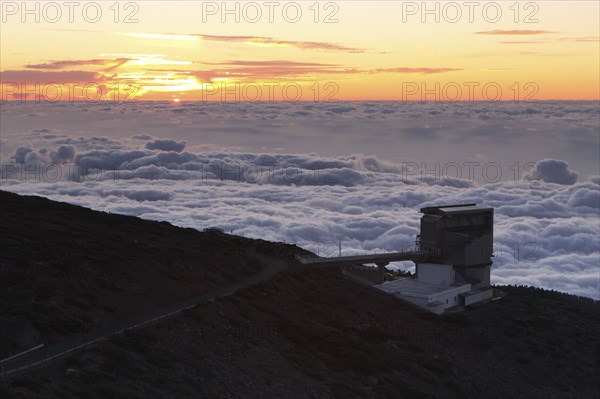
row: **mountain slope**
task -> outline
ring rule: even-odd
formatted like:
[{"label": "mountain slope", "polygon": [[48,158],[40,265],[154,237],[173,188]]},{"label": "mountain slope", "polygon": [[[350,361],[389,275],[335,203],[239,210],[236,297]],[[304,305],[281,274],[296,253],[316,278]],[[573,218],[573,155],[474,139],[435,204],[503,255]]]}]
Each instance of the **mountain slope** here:
[{"label": "mountain slope", "polygon": [[[588,299],[526,287],[495,287],[506,294],[502,299],[467,308],[463,313],[436,316],[424,313],[388,295],[346,280],[335,270],[317,270],[297,265],[266,281],[213,301],[201,304],[174,319],[117,337],[90,349],[81,351],[68,359],[0,384],[1,398],[250,398],[497,398],[518,397],[541,398],[594,398],[599,396],[598,376],[600,372],[599,303]],[[190,233],[193,240],[212,240],[234,248],[237,241],[245,251],[239,256],[269,256],[293,263],[291,254],[302,251],[296,247],[219,235],[207,235],[156,223],[156,229],[165,227],[173,236]],[[93,227],[107,223],[104,219],[124,221],[121,230],[127,231],[137,225],[144,227],[141,242],[148,242],[153,228],[138,219],[95,213],[79,208],[80,218],[70,218],[63,228],[68,232],[70,224],[86,223]],[[141,284],[140,292],[146,292],[145,281],[140,275],[149,272],[140,265],[122,264],[122,268]],[[27,237],[42,227],[33,218],[20,229],[20,237]],[[163,254],[156,252],[152,268],[159,270],[163,264],[170,264],[166,246]],[[39,269],[34,281],[52,281],[54,266]],[[105,281],[96,274],[84,277],[73,277],[87,282],[90,288]],[[22,305],[20,309],[30,309],[33,324],[37,315],[38,299]],[[44,200],[25,198],[35,214],[35,205],[55,206]],[[61,303],[78,297],[79,293],[61,290]],[[219,257],[225,264],[237,258],[237,251]],[[18,281],[7,286],[26,290],[27,284]],[[21,197],[12,197],[12,207],[18,208]],[[79,312],[65,316],[77,320]],[[200,282],[203,273],[200,268],[196,275]],[[9,269],[19,271],[17,261]],[[177,280],[164,282],[177,287]],[[203,255],[211,259],[210,248]]]},{"label": "mountain slope", "polygon": [[282,254],[303,251],[288,245],[285,250],[264,241],[216,233],[204,233],[191,229],[179,228],[165,222],[154,222],[133,217],[106,213],[32,196],[20,196],[0,190],[0,330],[4,333],[0,345],[0,359],[43,342],[49,343],[142,313],[147,310],[179,301],[210,291],[246,277],[263,268],[263,259],[275,250]]}]

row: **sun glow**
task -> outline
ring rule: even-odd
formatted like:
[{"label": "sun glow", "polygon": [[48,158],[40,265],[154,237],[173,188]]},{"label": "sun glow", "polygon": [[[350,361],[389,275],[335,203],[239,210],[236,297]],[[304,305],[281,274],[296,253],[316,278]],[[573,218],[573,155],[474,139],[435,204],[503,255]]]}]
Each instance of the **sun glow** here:
[{"label": "sun glow", "polygon": [[[290,22],[291,16],[264,13],[259,21],[249,20],[242,6],[238,6],[238,14],[215,4],[224,14],[203,14],[202,2],[176,2],[152,1],[140,6],[137,25],[116,24],[108,13],[96,24],[67,24],[43,24],[23,23],[20,15],[8,15],[0,36],[0,101],[33,97],[21,91],[21,85],[38,86],[44,91],[49,84],[86,86],[95,83],[111,86],[127,81],[143,89],[137,96],[171,102],[171,91],[187,92],[224,84],[242,83],[274,86],[295,83],[321,89],[314,93],[332,100],[483,101],[508,101],[597,99],[599,91],[599,2],[571,1],[570,18],[564,18],[567,3],[562,1],[542,2],[535,14],[537,25],[528,25],[523,21],[533,12],[523,5],[520,9],[510,2],[496,2],[502,10],[500,23],[490,22],[480,6],[474,15],[459,3],[452,3],[463,9],[462,19],[455,23],[443,12],[436,16],[415,3],[424,14],[402,16],[404,1],[343,2],[333,24],[324,22],[332,11],[318,14],[308,2],[298,22]],[[377,14],[367,14],[367,3],[376,3]]]}]

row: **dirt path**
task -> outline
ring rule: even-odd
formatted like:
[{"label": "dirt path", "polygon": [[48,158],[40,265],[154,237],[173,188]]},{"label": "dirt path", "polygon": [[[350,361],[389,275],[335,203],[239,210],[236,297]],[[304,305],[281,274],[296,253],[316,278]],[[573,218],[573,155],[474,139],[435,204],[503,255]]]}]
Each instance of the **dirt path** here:
[{"label": "dirt path", "polygon": [[71,338],[52,345],[28,352],[8,360],[0,361],[0,379],[8,379],[45,366],[69,356],[80,350],[99,343],[128,330],[143,328],[160,321],[176,316],[184,310],[191,308],[202,302],[210,301],[216,298],[232,294],[242,288],[248,287],[269,279],[279,272],[292,267],[290,263],[274,257],[255,253],[248,253],[261,261],[265,266],[261,271],[246,278],[210,292],[196,296],[181,302],[159,308],[138,316],[121,321],[112,325]]}]

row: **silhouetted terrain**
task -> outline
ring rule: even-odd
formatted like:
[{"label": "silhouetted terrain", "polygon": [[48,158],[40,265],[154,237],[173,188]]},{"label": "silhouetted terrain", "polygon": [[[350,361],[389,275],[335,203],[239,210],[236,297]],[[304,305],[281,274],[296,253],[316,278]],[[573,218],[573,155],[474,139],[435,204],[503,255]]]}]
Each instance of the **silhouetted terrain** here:
[{"label": "silhouetted terrain", "polygon": [[300,248],[221,234],[210,234],[130,217],[106,214],[34,197],[26,197],[0,192],[1,243],[0,290],[2,322],[14,329],[4,328],[3,351],[24,349],[39,339],[53,341],[141,312],[160,303],[170,303],[250,275],[275,259],[288,261],[291,268],[266,281],[188,310],[177,318],[125,334],[52,365],[0,383],[0,397],[7,398],[483,398],[597,398],[600,394],[599,302],[535,288],[496,287],[506,294],[502,299],[467,308],[464,312],[437,317],[413,308],[395,298],[344,279],[337,270],[314,270],[293,261],[293,254],[303,252]]},{"label": "silhouetted terrain", "polygon": [[207,233],[177,227],[165,222],[153,222],[129,216],[110,214],[32,196],[21,196],[0,190],[0,329],[2,336],[0,343],[0,357],[29,348],[42,338],[48,343],[141,313],[145,310],[169,304],[209,291],[245,277],[262,268],[261,258],[272,252],[300,250],[290,246],[283,250],[269,242],[216,233]]}]

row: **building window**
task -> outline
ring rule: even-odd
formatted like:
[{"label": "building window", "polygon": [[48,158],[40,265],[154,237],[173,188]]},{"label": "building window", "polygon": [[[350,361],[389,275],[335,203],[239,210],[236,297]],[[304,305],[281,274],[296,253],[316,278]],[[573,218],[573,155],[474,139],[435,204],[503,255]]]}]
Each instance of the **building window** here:
[{"label": "building window", "polygon": [[455,295],[454,300],[455,303],[457,301],[457,297]]},{"label": "building window", "polygon": [[448,304],[448,299],[446,299],[446,304]]}]

